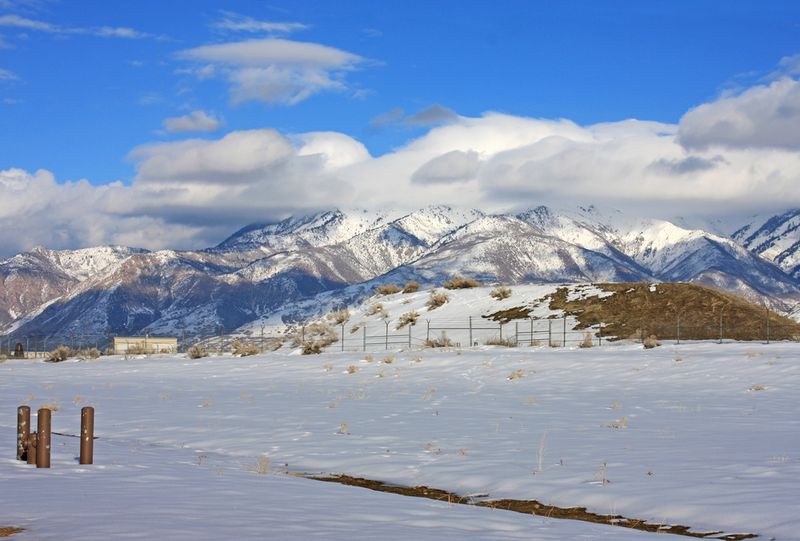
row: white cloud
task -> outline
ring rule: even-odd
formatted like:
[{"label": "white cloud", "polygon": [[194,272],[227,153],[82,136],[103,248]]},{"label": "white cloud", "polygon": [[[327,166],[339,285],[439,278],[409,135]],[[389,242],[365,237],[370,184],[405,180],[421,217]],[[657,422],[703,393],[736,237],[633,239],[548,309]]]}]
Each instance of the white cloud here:
[{"label": "white cloud", "polygon": [[[753,212],[800,206],[800,153],[779,141],[772,146],[716,144],[688,149],[679,137],[679,125],[631,120],[582,126],[568,120],[549,120],[488,113],[476,118],[460,116],[383,155],[371,157],[362,143],[340,132],[315,132],[286,135],[271,129],[235,131],[214,139],[192,139],[139,146],[130,153],[138,174],[131,185],[96,186],[84,181],[58,183],[48,171],[30,173],[19,170],[0,171],[0,199],[6,203],[0,209],[0,253],[43,244],[58,247],[120,242],[148,247],[203,247],[213,244],[241,225],[323,208],[361,206],[417,207],[435,203],[475,206],[489,211],[542,204],[594,203],[665,217],[678,215]],[[747,99],[728,103],[725,107],[740,105],[749,112]],[[61,236],[50,240],[54,230]]]},{"label": "white cloud", "polygon": [[[715,146],[724,146],[734,148],[773,148],[800,149],[800,82],[790,77],[783,77],[767,85],[762,85],[751,88],[739,94],[701,105],[687,112],[681,120],[678,135],[680,142],[689,149],[703,149]],[[792,68],[798,60],[785,59],[786,68]]]},{"label": "white cloud", "polygon": [[0,81],[12,81],[20,79],[17,75],[10,71],[2,68],[0,68]]},{"label": "white cloud", "polygon": [[173,117],[165,119],[162,124],[166,132],[170,133],[193,132],[213,132],[218,130],[221,125],[220,121],[213,115],[200,110],[195,110],[188,114],[177,117]]},{"label": "white cloud", "polygon": [[0,16],[0,27],[7,27],[18,28],[43,32],[47,33],[64,35],[73,34],[81,34],[92,35],[100,37],[113,37],[129,39],[138,39],[154,37],[150,34],[126,27],[113,27],[107,26],[83,28],[81,27],[66,27],[38,20],[28,18],[12,14]]},{"label": "white cloud", "polygon": [[222,19],[214,23],[213,27],[220,30],[235,32],[265,33],[270,34],[286,34],[307,29],[310,27],[305,24],[294,22],[285,22],[263,21],[257,20],[251,17],[242,15],[228,11],[222,11]]},{"label": "white cloud", "polygon": [[341,91],[347,88],[344,79],[344,73],[351,70],[364,60],[360,56],[331,47],[318,44],[280,39],[257,39],[230,43],[203,46],[179,52],[179,57],[199,63],[197,74],[203,78],[219,74],[227,78],[231,86],[231,97],[234,102],[261,101],[272,104],[296,104],[314,94],[324,91]]}]

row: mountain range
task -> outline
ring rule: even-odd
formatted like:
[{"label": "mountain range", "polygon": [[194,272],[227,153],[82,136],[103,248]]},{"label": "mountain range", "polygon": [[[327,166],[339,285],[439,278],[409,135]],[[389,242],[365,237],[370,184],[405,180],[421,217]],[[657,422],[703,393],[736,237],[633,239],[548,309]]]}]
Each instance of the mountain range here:
[{"label": "mountain range", "polygon": [[266,224],[253,224],[241,229],[215,247],[195,251],[151,250],[115,246],[56,251],[39,247],[0,261],[0,335],[55,337],[150,333],[161,334],[226,332],[273,317],[301,301],[336,291],[342,303],[371,293],[376,284],[416,279],[425,285],[436,285],[456,274],[472,276],[485,283],[668,281],[694,282],[731,292],[798,319],[800,296],[800,210],[753,218],[728,235],[684,227],[666,220],[633,218],[618,211],[600,210],[592,206],[563,211],[541,206],[513,214],[492,214],[436,204],[410,213],[332,210]]}]

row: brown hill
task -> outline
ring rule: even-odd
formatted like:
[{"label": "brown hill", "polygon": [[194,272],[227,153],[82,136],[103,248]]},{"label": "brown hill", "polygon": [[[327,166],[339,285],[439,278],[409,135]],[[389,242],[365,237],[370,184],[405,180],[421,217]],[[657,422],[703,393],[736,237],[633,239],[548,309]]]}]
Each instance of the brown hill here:
[{"label": "brown hill", "polygon": [[579,328],[586,328],[603,323],[603,336],[613,339],[636,338],[654,335],[660,339],[688,339],[781,340],[800,340],[800,324],[741,298],[709,288],[688,283],[652,283],[640,282],[636,283],[603,283],[595,286],[606,294],[590,295],[571,300],[570,289],[576,288],[561,287],[544,299],[552,310],[561,310],[579,320]]}]

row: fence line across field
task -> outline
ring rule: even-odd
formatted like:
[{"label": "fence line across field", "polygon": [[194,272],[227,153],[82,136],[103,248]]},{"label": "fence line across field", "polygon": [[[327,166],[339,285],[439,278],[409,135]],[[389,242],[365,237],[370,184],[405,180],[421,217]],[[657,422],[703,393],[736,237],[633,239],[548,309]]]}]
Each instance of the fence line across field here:
[{"label": "fence line across field", "polygon": [[[611,336],[603,324],[581,328],[577,317],[515,319],[507,322],[491,320],[480,316],[466,316],[462,318],[420,319],[405,325],[391,320],[355,321],[323,325],[335,337],[324,346],[325,351],[369,351],[405,348],[409,349],[442,346],[468,347],[480,345],[529,346],[547,345],[552,347],[585,346],[600,346],[619,339],[634,339],[643,342],[652,335],[662,342],[711,341],[722,342],[731,340],[771,342],[777,340],[800,340],[796,328],[776,323],[767,318],[762,321],[749,321],[740,326],[727,325],[723,317],[690,326],[678,318],[673,322],[660,321],[643,323],[626,336]],[[233,352],[237,342],[264,352],[286,347],[300,347],[317,339],[320,326],[296,324],[285,326],[266,326],[252,328],[246,333],[229,334],[220,326],[216,332],[189,335],[184,328],[175,339],[175,350],[127,350],[129,354],[146,353],[185,353],[193,346],[200,346],[212,354]],[[60,338],[37,336],[20,336],[12,334],[0,337],[0,354],[10,357],[45,358],[58,346],[64,345],[75,351],[87,351],[94,349],[98,353],[127,353],[114,350],[115,339],[119,337],[111,332],[101,335],[71,333]],[[160,343],[157,336],[145,335],[141,340],[155,344]]]}]

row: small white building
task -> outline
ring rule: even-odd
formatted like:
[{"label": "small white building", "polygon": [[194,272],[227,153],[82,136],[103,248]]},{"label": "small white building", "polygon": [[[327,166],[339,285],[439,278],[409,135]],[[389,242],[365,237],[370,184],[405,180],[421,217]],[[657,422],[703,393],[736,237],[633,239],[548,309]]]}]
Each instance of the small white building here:
[{"label": "small white building", "polygon": [[134,354],[177,353],[178,349],[178,339],[170,337],[157,337],[146,336],[142,337],[114,337],[114,354],[123,354],[127,353]]}]

